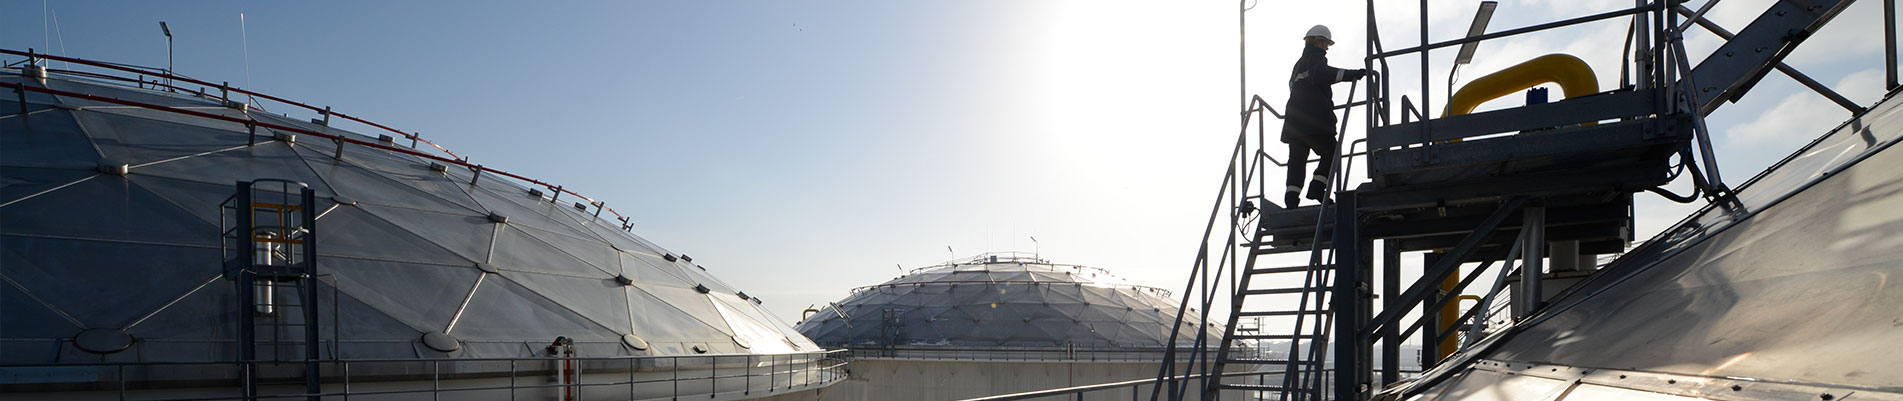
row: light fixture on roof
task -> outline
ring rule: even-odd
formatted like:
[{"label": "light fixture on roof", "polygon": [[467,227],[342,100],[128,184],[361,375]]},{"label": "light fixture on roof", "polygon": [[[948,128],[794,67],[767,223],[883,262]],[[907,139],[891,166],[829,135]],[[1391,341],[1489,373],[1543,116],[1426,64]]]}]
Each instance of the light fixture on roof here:
[{"label": "light fixture on roof", "polygon": [[163,33],[167,40],[167,44],[168,66],[166,70],[167,77],[165,77],[168,90],[172,82],[170,76],[174,73],[173,60],[173,36],[166,22],[161,20],[159,23]]},{"label": "light fixture on roof", "polygon": [[[1483,34],[1498,4],[1497,1],[1482,1],[1473,21],[1465,37],[1472,38]],[[1477,49],[1478,41],[1463,43],[1455,60],[1455,65],[1462,65],[1470,63]]]},{"label": "light fixture on roof", "polygon": [[[1497,1],[1482,1],[1465,37],[1470,39],[1484,34],[1487,26],[1498,5]],[[1454,89],[1454,83],[1461,66],[1471,63],[1480,41],[1471,41],[1462,44],[1456,57],[1448,78],[1448,93],[1451,98]]]}]

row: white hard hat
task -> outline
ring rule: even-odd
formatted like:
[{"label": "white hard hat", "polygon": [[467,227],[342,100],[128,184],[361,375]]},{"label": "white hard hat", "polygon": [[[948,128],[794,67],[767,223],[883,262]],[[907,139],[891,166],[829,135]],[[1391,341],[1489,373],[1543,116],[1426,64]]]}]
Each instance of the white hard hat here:
[{"label": "white hard hat", "polygon": [[1315,37],[1319,37],[1329,41],[1331,43],[1333,43],[1331,31],[1324,25],[1316,25],[1309,29],[1304,37],[1304,39]]}]

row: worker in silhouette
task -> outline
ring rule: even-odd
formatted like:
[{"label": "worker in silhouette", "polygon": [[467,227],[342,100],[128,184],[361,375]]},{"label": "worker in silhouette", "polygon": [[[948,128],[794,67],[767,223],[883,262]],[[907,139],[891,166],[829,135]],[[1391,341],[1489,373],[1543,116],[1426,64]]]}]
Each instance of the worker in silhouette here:
[{"label": "worker in silhouette", "polygon": [[[1369,74],[1365,69],[1340,69],[1328,66],[1326,55],[1327,50],[1334,42],[1327,26],[1317,25],[1309,30],[1304,38],[1306,45],[1302,54],[1294,66],[1289,82],[1290,96],[1285,106],[1286,114],[1281,140],[1289,146],[1287,189],[1285,200],[1285,208],[1297,208],[1304,181],[1308,181],[1307,198],[1320,201],[1328,190],[1330,173],[1334,163],[1329,158],[1335,155],[1337,147],[1335,129],[1337,119],[1333,109],[1332,84],[1355,81]],[[1313,177],[1306,175],[1307,154],[1312,151],[1320,162]]]}]

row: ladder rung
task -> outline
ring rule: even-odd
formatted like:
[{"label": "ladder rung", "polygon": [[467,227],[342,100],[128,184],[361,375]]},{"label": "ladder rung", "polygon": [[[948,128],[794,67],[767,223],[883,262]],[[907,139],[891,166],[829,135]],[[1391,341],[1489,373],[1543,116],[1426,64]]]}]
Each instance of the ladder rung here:
[{"label": "ladder rung", "polygon": [[282,204],[263,202],[253,202],[252,204],[254,208],[285,210],[289,210],[293,211],[302,209],[301,205]]},{"label": "ladder rung", "polygon": [[1272,340],[1279,339],[1289,340],[1298,339],[1316,338],[1314,335],[1302,334],[1295,335],[1277,334],[1269,334],[1267,335],[1257,334],[1255,335],[1234,335],[1227,338],[1229,339],[1248,340],[1252,339],[1257,340],[1268,339]]},{"label": "ladder rung", "polygon": [[[1291,266],[1287,267],[1263,268],[1255,268],[1249,269],[1245,272],[1252,275],[1259,274],[1289,273],[1302,272],[1306,272],[1310,270],[1310,266]],[[1319,269],[1332,269],[1332,265],[1322,265],[1315,267]]]},{"label": "ladder rung", "polygon": [[1242,384],[1217,384],[1218,389],[1227,390],[1263,391],[1283,391],[1286,389],[1280,386],[1266,385]]},{"label": "ladder rung", "polygon": [[1306,292],[1325,292],[1326,289],[1297,287],[1295,288],[1280,288],[1262,289],[1246,290],[1241,292],[1241,295],[1261,295],[1284,294],[1294,294]]},{"label": "ladder rung", "polygon": [[1236,316],[1245,317],[1268,316],[1281,316],[1310,315],[1324,315],[1330,312],[1325,309],[1319,310],[1285,311],[1262,311],[1240,312]]}]

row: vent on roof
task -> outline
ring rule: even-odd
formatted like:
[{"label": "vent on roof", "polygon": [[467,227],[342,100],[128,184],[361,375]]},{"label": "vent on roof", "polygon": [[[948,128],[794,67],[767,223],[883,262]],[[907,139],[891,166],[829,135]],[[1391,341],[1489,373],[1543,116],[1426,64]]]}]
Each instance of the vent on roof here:
[{"label": "vent on roof", "polygon": [[97,170],[102,173],[116,175],[126,175],[129,171],[129,167],[127,163],[119,160],[107,158],[99,160],[97,164]]}]

